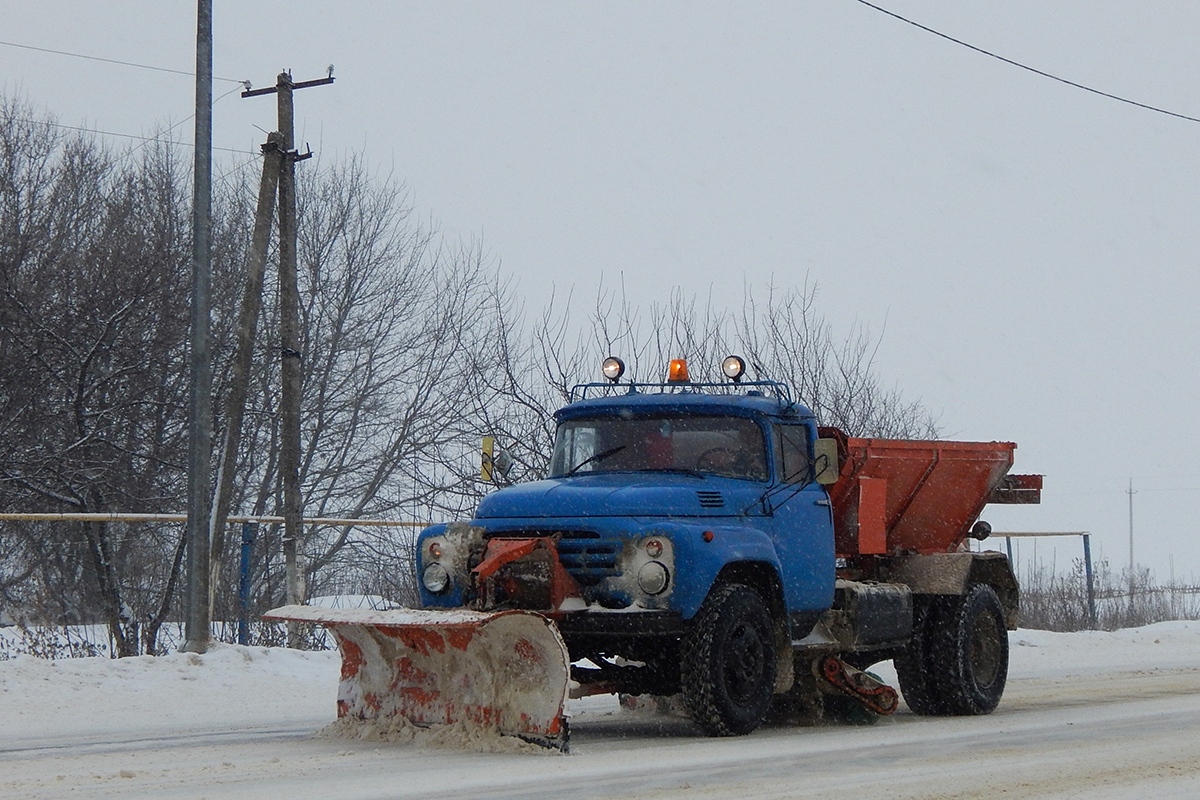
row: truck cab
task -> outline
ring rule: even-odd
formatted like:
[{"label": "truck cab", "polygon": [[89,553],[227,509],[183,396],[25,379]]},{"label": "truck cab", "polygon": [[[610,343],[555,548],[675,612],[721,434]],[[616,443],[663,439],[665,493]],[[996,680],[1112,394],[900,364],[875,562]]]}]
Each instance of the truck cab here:
[{"label": "truck cab", "polygon": [[[688,384],[647,391],[645,387],[630,387],[573,402],[556,412],[557,434],[547,479],[501,490],[483,499],[469,525],[481,539],[545,536],[553,540],[563,567],[580,588],[578,600],[560,611],[559,625],[570,642],[572,629],[632,631],[649,620],[632,620],[630,614],[657,614],[657,627],[679,628],[694,616],[723,571],[749,575],[786,619],[790,635],[803,638],[833,601],[835,576],[833,521],[827,490],[814,481],[816,422],[811,410],[791,400],[781,385],[699,387]],[[458,570],[447,583],[421,581],[422,601],[426,606],[456,606],[473,602],[468,574]],[[444,552],[450,547],[444,526],[434,526],[420,535],[419,570],[428,569],[431,543]],[[575,622],[576,614],[608,618]]]}]

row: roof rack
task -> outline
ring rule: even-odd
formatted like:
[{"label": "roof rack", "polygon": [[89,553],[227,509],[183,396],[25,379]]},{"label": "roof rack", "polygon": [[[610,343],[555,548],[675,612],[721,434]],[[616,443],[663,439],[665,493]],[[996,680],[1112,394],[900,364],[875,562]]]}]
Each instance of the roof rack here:
[{"label": "roof rack", "polygon": [[665,394],[700,394],[757,396],[774,396],[786,406],[794,403],[789,386],[779,381],[765,380],[734,382],[673,382],[651,383],[628,382],[624,383],[600,382],[577,384],[569,391],[569,403],[594,397],[628,394],[658,393]]}]

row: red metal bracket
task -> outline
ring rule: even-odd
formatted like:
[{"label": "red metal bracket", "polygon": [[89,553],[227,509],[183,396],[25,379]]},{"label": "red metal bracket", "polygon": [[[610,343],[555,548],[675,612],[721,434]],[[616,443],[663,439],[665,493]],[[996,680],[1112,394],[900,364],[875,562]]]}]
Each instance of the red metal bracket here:
[{"label": "red metal bracket", "polygon": [[837,657],[830,655],[820,660],[819,665],[820,676],[839,693],[849,696],[862,704],[865,708],[881,715],[890,715],[896,711],[899,701],[896,690],[863,671],[850,666]]}]

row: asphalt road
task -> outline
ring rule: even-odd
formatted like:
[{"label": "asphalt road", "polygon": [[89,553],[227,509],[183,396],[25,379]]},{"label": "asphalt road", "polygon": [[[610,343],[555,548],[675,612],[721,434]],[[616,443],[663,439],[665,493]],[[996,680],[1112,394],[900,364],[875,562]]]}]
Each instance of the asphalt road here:
[{"label": "asphalt road", "polygon": [[94,797],[483,798],[781,798],[804,797],[881,798],[1200,798],[1200,669],[1105,673],[1083,677],[1011,680],[1000,709],[986,718],[922,719],[903,710],[871,726],[766,727],[745,738],[711,739],[698,735],[686,720],[588,709],[574,717],[570,756],[472,753],[313,736],[321,722],[212,730],[167,729],[160,734],[23,740],[17,730],[0,732],[0,797]]}]

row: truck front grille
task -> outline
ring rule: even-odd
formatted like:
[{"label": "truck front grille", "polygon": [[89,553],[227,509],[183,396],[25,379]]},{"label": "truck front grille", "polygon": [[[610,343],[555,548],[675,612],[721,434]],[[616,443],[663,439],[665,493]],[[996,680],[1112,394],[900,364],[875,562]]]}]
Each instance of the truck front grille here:
[{"label": "truck front grille", "polygon": [[618,559],[623,544],[617,540],[601,539],[598,533],[587,531],[563,531],[557,545],[560,561],[571,576],[583,586],[594,586],[605,578],[619,575]]},{"label": "truck front grille", "polygon": [[486,538],[529,538],[548,537],[555,538],[560,561],[569,574],[582,586],[595,586],[605,578],[620,575],[618,560],[623,547],[623,541],[615,539],[603,539],[595,531],[573,530],[520,530],[490,533]]}]

